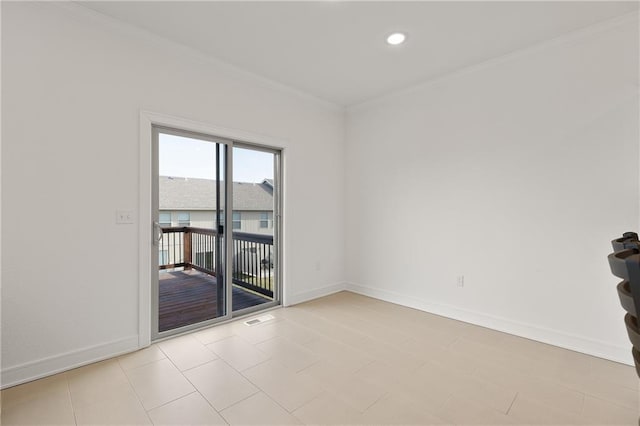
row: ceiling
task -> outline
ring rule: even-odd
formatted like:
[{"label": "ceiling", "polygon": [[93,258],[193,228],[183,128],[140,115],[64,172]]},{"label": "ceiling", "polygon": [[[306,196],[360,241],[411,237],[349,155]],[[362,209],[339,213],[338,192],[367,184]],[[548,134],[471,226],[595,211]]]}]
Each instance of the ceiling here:
[{"label": "ceiling", "polygon": [[[339,105],[349,106],[438,77],[464,67],[487,60],[638,9],[638,2],[518,2],[514,1],[504,2],[364,2],[322,1],[318,2],[172,1],[106,1],[102,2],[79,2],[84,6],[146,30],[253,73]],[[386,36],[394,31],[405,31],[409,37],[403,45],[392,47],[385,43]]]}]

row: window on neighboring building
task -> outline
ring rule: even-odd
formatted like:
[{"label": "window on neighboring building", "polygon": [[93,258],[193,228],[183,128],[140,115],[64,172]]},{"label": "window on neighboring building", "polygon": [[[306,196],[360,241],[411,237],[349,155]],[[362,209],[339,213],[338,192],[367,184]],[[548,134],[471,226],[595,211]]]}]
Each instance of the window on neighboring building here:
[{"label": "window on neighboring building", "polygon": [[190,213],[188,212],[179,212],[178,215],[178,225],[181,226],[190,226]]},{"label": "window on neighboring building", "polygon": [[241,213],[239,212],[235,212],[234,210],[233,215],[233,224],[232,229],[241,229]]},{"label": "window on neighboring building", "polygon": [[159,225],[162,227],[171,227],[171,213],[169,212],[160,212],[159,215]]},{"label": "window on neighboring building", "polygon": [[269,227],[268,212],[261,212],[260,215],[260,228],[267,228]]}]

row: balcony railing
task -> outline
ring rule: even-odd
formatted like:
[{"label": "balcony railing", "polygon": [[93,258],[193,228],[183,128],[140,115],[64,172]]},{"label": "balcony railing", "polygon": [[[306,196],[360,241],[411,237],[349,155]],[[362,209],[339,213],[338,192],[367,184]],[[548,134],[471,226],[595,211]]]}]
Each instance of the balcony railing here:
[{"label": "balcony railing", "polygon": [[[216,250],[222,250],[223,244],[223,238],[213,229],[190,227],[162,227],[163,235],[159,245],[159,269],[166,269],[181,268],[188,269],[194,269],[212,276],[217,276]],[[234,284],[269,297],[273,299],[273,236],[237,232],[233,232],[232,271],[232,280]]]}]

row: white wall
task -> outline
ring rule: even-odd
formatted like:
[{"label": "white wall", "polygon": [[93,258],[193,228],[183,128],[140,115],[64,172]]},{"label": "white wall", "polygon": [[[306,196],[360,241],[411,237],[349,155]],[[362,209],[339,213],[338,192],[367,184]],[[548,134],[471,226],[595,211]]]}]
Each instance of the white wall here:
[{"label": "white wall", "polygon": [[[609,271],[606,256],[611,251],[610,240],[624,231],[638,229],[639,208],[638,161],[638,23],[636,17],[626,17],[611,25],[590,30],[460,72],[435,82],[347,110],[347,276],[352,290],[448,316],[605,357],[631,363],[630,349],[615,288],[617,281]],[[458,275],[464,275],[464,288],[455,286]]]},{"label": "white wall", "polygon": [[[284,151],[285,191],[286,300],[290,303],[344,287],[344,250],[342,242],[344,230],[343,110],[212,62],[197,55],[77,10],[76,6],[2,2],[2,192],[3,258],[2,281],[2,384],[6,385],[137,347],[138,335],[138,225],[115,225],[115,210],[138,208],[139,110],[155,111],[227,128],[260,134],[282,141]],[[308,219],[322,210],[322,220],[310,228]]]}]

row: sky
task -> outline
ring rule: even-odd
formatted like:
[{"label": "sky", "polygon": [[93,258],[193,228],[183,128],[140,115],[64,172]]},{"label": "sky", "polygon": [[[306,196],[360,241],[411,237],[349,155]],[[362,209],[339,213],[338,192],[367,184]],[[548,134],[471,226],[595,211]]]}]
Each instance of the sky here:
[{"label": "sky", "polygon": [[[160,133],[159,138],[159,172],[161,176],[166,176],[211,179],[215,179],[216,174],[215,161],[215,143]],[[266,178],[273,179],[274,171],[274,154],[234,147],[233,153],[233,182],[261,182]],[[221,169],[221,176],[225,175]]]}]

